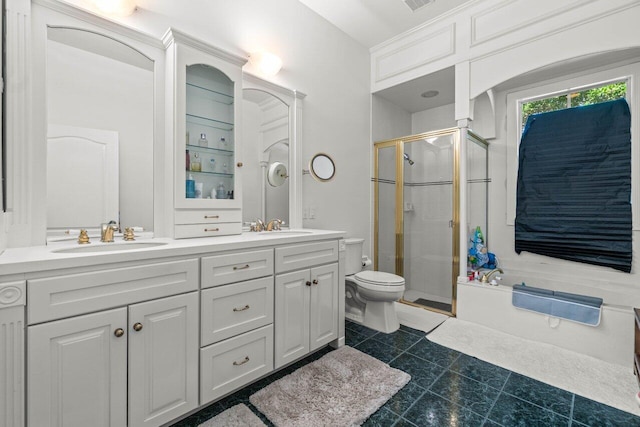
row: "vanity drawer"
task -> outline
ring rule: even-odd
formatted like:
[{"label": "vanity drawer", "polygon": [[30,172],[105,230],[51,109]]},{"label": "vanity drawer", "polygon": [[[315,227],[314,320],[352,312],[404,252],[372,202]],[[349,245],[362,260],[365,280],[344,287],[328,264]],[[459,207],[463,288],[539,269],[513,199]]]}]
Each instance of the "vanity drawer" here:
[{"label": "vanity drawer", "polygon": [[257,251],[233,253],[229,254],[212,256],[202,258],[202,275],[201,288],[207,288],[262,277],[273,275],[274,270],[273,263],[274,257],[272,249],[266,249]]},{"label": "vanity drawer", "polygon": [[249,281],[207,289],[201,292],[201,345],[205,346],[257,328],[273,322],[274,286],[273,276]]},{"label": "vanity drawer", "polygon": [[137,266],[65,275],[27,281],[28,309],[28,323],[33,324],[121,306],[162,297],[198,290],[199,271],[197,258],[188,260],[172,261]]},{"label": "vanity drawer", "polygon": [[175,224],[191,224],[224,223],[229,223],[242,222],[242,215],[240,210],[235,209],[233,210],[175,210]]},{"label": "vanity drawer", "polygon": [[200,406],[218,398],[259,378],[273,370],[273,325],[269,325],[201,349],[200,358]]},{"label": "vanity drawer", "polygon": [[237,223],[224,223],[208,224],[204,223],[200,224],[180,225],[175,225],[175,238],[209,237],[240,234],[242,233],[242,222]]},{"label": "vanity drawer", "polygon": [[275,269],[277,273],[307,268],[312,266],[335,262],[338,262],[338,240],[319,242],[281,247],[275,249]]}]

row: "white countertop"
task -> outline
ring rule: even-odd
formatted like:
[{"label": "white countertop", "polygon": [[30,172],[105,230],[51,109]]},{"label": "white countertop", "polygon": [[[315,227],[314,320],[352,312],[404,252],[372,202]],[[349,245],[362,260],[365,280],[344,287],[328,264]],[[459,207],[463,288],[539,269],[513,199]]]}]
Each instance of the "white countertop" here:
[{"label": "white countertop", "polygon": [[[158,246],[130,249],[75,253],[56,252],[56,251],[81,247],[75,240],[49,243],[48,245],[6,249],[0,256],[0,276],[21,274],[70,268],[161,258],[192,255],[196,256],[211,253],[236,250],[243,250],[268,246],[309,242],[323,240],[344,238],[346,233],[341,231],[306,229],[302,230],[288,230],[268,232],[247,232],[239,235],[185,239],[153,238],[155,239],[136,239],[133,243],[150,242],[165,243]],[[93,248],[99,246],[109,246],[114,249],[118,246],[127,246],[130,242],[118,241],[111,243],[100,243],[99,241],[88,244]]]}]

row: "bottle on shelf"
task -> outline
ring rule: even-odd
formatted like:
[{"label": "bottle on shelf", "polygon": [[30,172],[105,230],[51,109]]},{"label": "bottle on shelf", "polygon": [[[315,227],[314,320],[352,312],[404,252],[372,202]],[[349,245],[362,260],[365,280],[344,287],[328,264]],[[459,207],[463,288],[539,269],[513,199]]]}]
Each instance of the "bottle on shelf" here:
[{"label": "bottle on shelf", "polygon": [[224,184],[221,182],[220,182],[217,188],[216,194],[216,198],[219,199],[225,199],[226,197],[226,193]]},{"label": "bottle on shelf", "polygon": [[186,170],[190,170],[190,156],[188,148],[186,151]]},{"label": "bottle on shelf", "polygon": [[201,133],[200,138],[198,142],[199,142],[199,146],[206,147],[208,147],[208,141],[205,133]]},{"label": "bottle on shelf", "polygon": [[221,137],[220,140],[220,148],[225,149],[227,145],[227,142],[225,137]]},{"label": "bottle on shelf", "polygon": [[195,153],[191,162],[191,171],[194,171],[199,172],[202,170],[201,167],[201,160],[199,154],[200,153]]},{"label": "bottle on shelf", "polygon": [[209,162],[210,171],[213,172],[215,172],[215,159],[213,158],[211,158]]},{"label": "bottle on shelf", "polygon": [[227,174],[229,173],[227,163],[223,163],[222,172],[222,173]]},{"label": "bottle on shelf", "polygon": [[195,182],[192,175],[190,173],[189,176],[187,180],[186,181],[186,198],[195,198]]}]

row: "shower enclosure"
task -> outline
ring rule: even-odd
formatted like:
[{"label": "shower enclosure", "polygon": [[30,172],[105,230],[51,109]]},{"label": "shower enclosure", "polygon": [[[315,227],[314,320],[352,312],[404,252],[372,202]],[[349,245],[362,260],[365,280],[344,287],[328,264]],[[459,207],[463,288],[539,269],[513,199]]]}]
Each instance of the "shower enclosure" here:
[{"label": "shower enclosure", "polygon": [[462,260],[464,264],[462,269],[459,261],[469,247],[467,242],[461,253],[460,234],[461,221],[469,237],[478,225],[487,237],[488,156],[487,141],[465,128],[451,128],[375,143],[374,162],[374,269],[397,274],[405,277],[406,289],[402,302],[455,316],[455,285],[459,274],[466,270],[466,254]]}]

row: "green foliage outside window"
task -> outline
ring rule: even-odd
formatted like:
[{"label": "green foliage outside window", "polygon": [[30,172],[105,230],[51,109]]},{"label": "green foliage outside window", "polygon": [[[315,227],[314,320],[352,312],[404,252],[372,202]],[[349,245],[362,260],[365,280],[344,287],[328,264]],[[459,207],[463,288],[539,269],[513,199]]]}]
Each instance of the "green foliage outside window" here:
[{"label": "green foliage outside window", "polygon": [[624,98],[626,94],[627,87],[626,82],[619,82],[597,87],[574,93],[560,95],[555,97],[546,98],[522,104],[522,127],[526,124],[527,118],[532,114],[561,110],[567,108],[589,105]]}]

